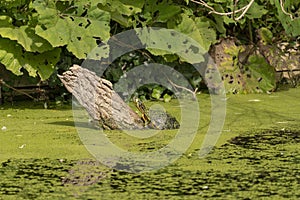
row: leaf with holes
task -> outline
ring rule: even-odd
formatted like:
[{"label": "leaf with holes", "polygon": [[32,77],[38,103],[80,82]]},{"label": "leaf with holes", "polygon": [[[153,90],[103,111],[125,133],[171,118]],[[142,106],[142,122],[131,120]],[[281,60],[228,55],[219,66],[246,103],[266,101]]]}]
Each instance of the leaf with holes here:
[{"label": "leaf with holes", "polygon": [[38,25],[35,29],[37,34],[50,42],[51,45],[55,47],[67,45],[67,49],[71,52],[78,58],[84,59],[90,51],[97,46],[97,42],[108,39],[110,35],[109,33],[110,29],[109,25],[110,19],[110,15],[109,13],[98,8],[96,5],[92,6],[86,5],[86,13],[82,13],[79,16],[75,9],[72,13],[65,11],[69,9],[67,9],[60,11],[54,2],[49,0],[45,1],[38,0],[33,3],[33,6],[37,11],[39,15],[38,21]]},{"label": "leaf with holes", "polygon": [[54,72],[56,63],[59,61],[60,57],[61,49],[57,48],[55,48],[55,49],[38,54],[29,53],[25,53],[25,57],[24,55],[25,61],[24,67],[29,73],[30,71],[29,75],[35,77],[37,73],[43,81],[49,78],[53,72]]},{"label": "leaf with holes", "polygon": [[207,18],[205,17],[197,17],[194,19],[190,16],[185,13],[180,15],[182,19],[178,25],[171,27],[168,28],[172,28],[180,32],[185,34],[193,39],[198,42],[205,51],[208,51],[209,47],[215,42],[216,42],[216,33],[214,29],[209,26],[211,26]]},{"label": "leaf with holes", "polygon": [[249,57],[249,64],[246,66],[250,69],[251,73],[256,80],[257,80],[258,86],[259,88],[265,92],[270,91],[276,88],[276,83],[275,72],[274,67],[270,66],[266,61],[264,57],[254,55]]},{"label": "leaf with holes", "polygon": [[184,61],[188,60],[191,63],[200,63],[204,61],[204,57],[203,56],[206,52],[199,43],[186,35],[179,32],[167,29],[162,29],[151,28],[147,29],[137,29],[137,35],[143,44],[145,44],[150,52],[155,55],[164,55],[175,54],[180,57],[181,60]]},{"label": "leaf with holes", "polygon": [[53,48],[50,43],[46,40],[35,34],[35,29],[28,26],[15,27],[11,26],[4,27],[6,26],[1,26],[0,29],[0,35],[4,38],[9,38],[9,39],[17,41],[26,51],[33,52],[37,52],[41,53],[53,49]]},{"label": "leaf with holes", "polygon": [[180,6],[174,4],[172,1],[168,0],[163,0],[161,1],[148,1],[145,5],[145,7],[143,11],[144,15],[144,16],[148,16],[150,17],[152,22],[150,23],[164,22],[162,23],[169,21],[170,19],[171,21],[173,17],[181,12],[181,10]]},{"label": "leaf with holes", "polygon": [[106,0],[108,1],[101,2],[98,4],[99,8],[106,11],[110,13],[111,15],[112,20],[116,21],[117,22],[123,26],[128,27],[133,25],[134,21],[132,18],[135,15],[141,12],[145,2],[141,0],[137,0],[133,1],[129,0]]},{"label": "leaf with holes", "polygon": [[29,73],[29,75],[34,77],[38,75],[44,80],[50,77],[54,70],[55,65],[58,61],[60,57],[60,49],[55,49],[38,54],[29,52],[23,52],[23,48],[15,41],[10,40],[5,38],[0,38],[0,62],[5,65],[7,69],[11,71],[17,75],[22,75],[21,68],[25,68]]},{"label": "leaf with holes", "polygon": [[8,38],[8,39],[17,41],[26,51],[33,52],[37,52],[42,53],[42,52],[51,50],[53,48],[48,41],[42,38],[36,34],[34,28],[31,27],[26,25],[24,26],[17,27],[13,25],[13,19],[10,17],[5,15],[1,15],[0,18],[0,36],[3,38]]},{"label": "leaf with holes", "polygon": [[219,70],[222,76],[223,82],[224,80],[224,85],[227,93],[234,93],[232,94],[241,93],[250,93],[261,92],[259,85],[258,79],[253,75],[251,70],[247,70],[248,66],[244,66],[239,62],[238,58],[240,53],[245,51],[245,48],[242,46],[236,46],[234,42],[226,43],[226,39],[221,44],[224,48],[223,50],[224,58],[222,62],[220,63]]}]

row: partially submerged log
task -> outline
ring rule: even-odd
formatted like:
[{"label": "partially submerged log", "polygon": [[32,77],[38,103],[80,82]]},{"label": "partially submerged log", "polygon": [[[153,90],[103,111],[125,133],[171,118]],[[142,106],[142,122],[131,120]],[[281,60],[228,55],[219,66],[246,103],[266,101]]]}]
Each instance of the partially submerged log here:
[{"label": "partially submerged log", "polygon": [[68,91],[72,93],[73,95],[78,101],[86,110],[94,121],[98,122],[104,129],[141,129],[145,128],[144,123],[140,117],[136,112],[131,109],[113,89],[111,82],[105,79],[98,77],[95,73],[88,70],[77,65],[73,65],[69,70],[58,76]]}]

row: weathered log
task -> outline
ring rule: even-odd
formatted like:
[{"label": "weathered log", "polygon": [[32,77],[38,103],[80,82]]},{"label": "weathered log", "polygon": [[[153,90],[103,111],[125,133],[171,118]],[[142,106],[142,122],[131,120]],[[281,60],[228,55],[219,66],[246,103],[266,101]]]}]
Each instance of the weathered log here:
[{"label": "weathered log", "polygon": [[68,91],[72,93],[73,95],[78,101],[86,110],[94,121],[98,122],[104,129],[144,129],[144,124],[142,120],[139,115],[128,106],[122,99],[113,89],[111,82],[105,79],[99,77],[93,72],[81,67],[77,65],[73,65],[69,70],[58,76]]}]

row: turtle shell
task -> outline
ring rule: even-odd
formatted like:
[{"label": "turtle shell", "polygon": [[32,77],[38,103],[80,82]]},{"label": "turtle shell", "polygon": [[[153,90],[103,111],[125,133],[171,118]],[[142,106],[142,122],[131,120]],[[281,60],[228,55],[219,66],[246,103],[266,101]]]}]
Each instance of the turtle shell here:
[{"label": "turtle shell", "polygon": [[168,113],[161,110],[153,109],[155,110],[150,109],[149,111],[149,115],[151,122],[154,126],[154,128],[161,129],[178,129],[180,126],[179,122],[177,121],[175,117],[172,116]]}]

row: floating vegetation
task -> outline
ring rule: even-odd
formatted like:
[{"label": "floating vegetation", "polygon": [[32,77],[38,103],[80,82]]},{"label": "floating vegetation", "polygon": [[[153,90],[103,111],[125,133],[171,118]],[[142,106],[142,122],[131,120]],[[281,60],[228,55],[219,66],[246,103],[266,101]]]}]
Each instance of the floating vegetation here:
[{"label": "floating vegetation", "polygon": [[214,167],[208,168],[203,168],[199,166],[194,170],[183,169],[177,164],[149,173],[142,173],[138,174],[112,170],[106,168],[98,162],[91,160],[70,161],[66,160],[42,159],[16,159],[3,162],[0,171],[1,178],[0,183],[0,196],[11,196],[29,199],[46,197],[61,198],[96,199],[155,199],[159,198],[174,199],[192,199],[196,198],[215,199],[257,199],[261,198],[280,199],[300,199],[300,151],[299,147],[300,139],[300,131],[292,130],[266,130],[261,132],[243,134],[230,140],[219,148],[214,148],[213,152],[206,157],[203,161]]}]

